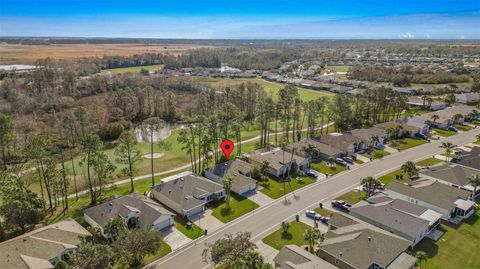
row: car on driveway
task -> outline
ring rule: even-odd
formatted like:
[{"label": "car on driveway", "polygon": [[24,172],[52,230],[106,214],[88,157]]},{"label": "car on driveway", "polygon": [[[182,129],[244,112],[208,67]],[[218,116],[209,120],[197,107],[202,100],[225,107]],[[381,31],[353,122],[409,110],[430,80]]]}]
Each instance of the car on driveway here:
[{"label": "car on driveway", "polygon": [[341,158],[336,158],[336,160],[335,160],[337,164],[344,165],[342,166],[347,166],[348,164],[346,161]]},{"label": "car on driveway", "polygon": [[308,217],[315,220],[321,220],[322,216],[319,214],[312,210],[307,210],[305,213],[307,217]]},{"label": "car on driveway", "polygon": [[349,157],[343,157],[342,159],[348,163],[353,164],[354,161],[353,158]]},{"label": "car on driveway", "polygon": [[310,169],[305,171],[305,175],[306,175],[311,178],[317,179],[318,177],[318,173],[315,171]]},{"label": "car on driveway", "polygon": [[328,224],[330,218],[328,217],[321,216],[320,221],[321,222],[325,224]]},{"label": "car on driveway", "polygon": [[428,136],[425,135],[420,133],[417,133],[415,136],[422,139],[428,140]]},{"label": "car on driveway", "polygon": [[332,200],[331,205],[334,207],[348,212],[349,209],[352,205],[342,200]]},{"label": "car on driveway", "polygon": [[458,132],[458,129],[452,126],[449,126],[447,129],[447,130],[455,132]]}]

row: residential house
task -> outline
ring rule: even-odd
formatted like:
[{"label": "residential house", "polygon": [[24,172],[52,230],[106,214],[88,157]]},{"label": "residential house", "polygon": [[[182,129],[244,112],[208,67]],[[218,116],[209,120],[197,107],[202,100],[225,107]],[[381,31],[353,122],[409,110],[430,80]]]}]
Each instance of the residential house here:
[{"label": "residential house", "polygon": [[479,93],[473,92],[469,92],[471,93],[465,93],[455,94],[455,98],[456,102],[466,104],[473,104],[479,101]]},{"label": "residential house", "polygon": [[343,94],[347,93],[352,90],[352,88],[339,85],[338,85],[334,87],[329,90],[330,92],[334,93],[338,93]]},{"label": "residential house", "polygon": [[253,168],[253,165],[239,159],[235,159],[227,162],[218,164],[213,168],[205,171],[205,177],[218,183],[223,185],[223,180],[229,177],[233,177],[232,191],[238,194],[242,195],[252,191],[256,190],[257,186],[257,181],[251,178],[251,172]]},{"label": "residential house", "polygon": [[345,154],[349,154],[357,152],[366,149],[369,142],[369,140],[365,140],[361,138],[355,136],[350,133],[331,133],[323,136],[318,140],[323,143],[329,145],[340,150]]},{"label": "residential house", "polygon": [[430,231],[430,225],[429,221],[398,209],[390,204],[390,202],[383,202],[385,203],[369,204],[365,204],[352,207],[349,211],[350,215],[373,225],[384,230],[392,233],[410,241],[412,246],[414,246],[422,240]]},{"label": "residential house", "polygon": [[383,131],[389,136],[389,130],[392,130],[400,126],[401,128],[398,133],[399,137],[406,136],[414,136],[420,132],[420,128],[399,122],[390,121],[390,122],[379,123],[379,124],[374,125],[374,127]]},{"label": "residential house", "polygon": [[433,99],[433,101],[432,102],[424,101],[421,97],[415,96],[409,96],[408,99],[407,104],[411,107],[423,108],[424,107],[431,110],[435,111],[439,110],[444,109],[448,106],[447,105],[444,101],[441,101],[437,99]]},{"label": "residential house", "polygon": [[[290,144],[285,147],[285,151],[290,153],[293,152],[297,155],[306,158],[310,158],[314,160],[318,160],[319,159],[327,161],[330,157],[334,157],[334,158],[338,157],[342,155],[343,151],[330,145],[323,143],[316,139],[307,138],[300,141],[295,142]],[[316,151],[313,154],[313,156],[309,156],[305,151],[310,145],[315,147]]]},{"label": "residential house", "polygon": [[469,191],[476,197],[480,195],[480,185],[477,189],[475,195],[473,192],[475,188],[469,184],[468,176],[469,177],[476,174],[480,174],[480,171],[469,167],[451,163],[449,164],[445,164],[429,167],[429,169],[423,170],[421,172],[421,177],[429,179],[436,180],[441,183],[454,187]]},{"label": "residential house", "polygon": [[[358,138],[365,142],[367,147],[383,148],[384,143],[385,143],[388,138],[386,132],[380,129],[376,128],[370,128],[366,129],[354,129],[349,132],[353,136]],[[378,141],[372,141],[372,137],[374,137],[374,136],[378,137]]]},{"label": "residential house", "polygon": [[246,155],[249,160],[249,162],[255,165],[260,165],[266,160],[269,164],[268,173],[274,176],[279,178],[287,174],[288,171],[303,170],[307,168],[309,164],[309,160],[294,153],[285,151],[279,148],[276,148],[272,150],[260,150],[247,155]]},{"label": "residential house", "polygon": [[469,199],[470,195],[470,192],[442,184],[437,181],[430,181],[418,179],[417,181],[417,185],[411,186],[395,181],[390,182],[388,189],[388,193],[390,197],[399,199],[428,208],[441,214],[444,220],[462,219],[467,218],[475,212],[475,203]]},{"label": "residential house", "polygon": [[135,193],[117,198],[89,208],[84,211],[84,220],[93,227],[98,227],[103,231],[105,226],[109,219],[120,217],[124,220],[127,226],[131,228],[142,227],[151,227],[158,231],[172,226],[175,214],[169,211],[156,202],[149,198],[136,193]]},{"label": "residential house", "polygon": [[406,118],[398,120],[397,122],[401,123],[404,129],[406,125],[409,128],[413,127],[417,128],[412,131],[409,131],[410,135],[421,134],[426,135],[430,134],[429,133],[430,126],[425,123],[426,121],[425,119],[419,116],[411,116]]},{"label": "residential house", "polygon": [[333,265],[304,249],[296,245],[285,245],[274,258],[275,268],[282,269],[308,269],[312,268],[319,269],[337,269],[339,268]]},{"label": "residential house", "polygon": [[168,181],[164,181],[152,188],[151,193],[151,197],[179,214],[188,218],[203,212],[207,203],[224,198],[225,194],[224,187],[220,184],[193,173],[188,174],[183,174]]},{"label": "residential house", "polygon": [[5,269],[53,269],[58,261],[63,260],[70,254],[76,251],[78,246],[81,243],[80,236],[90,236],[91,234],[77,222],[71,219],[67,219],[47,226],[42,227],[4,242],[0,243],[0,268]]},{"label": "residential house", "polygon": [[470,152],[462,152],[462,154],[461,158],[457,159],[456,158],[451,161],[462,166],[477,170],[480,170],[480,147],[473,147]]},{"label": "residential house", "polygon": [[378,269],[382,268],[389,269],[413,269],[415,265],[415,258],[405,253],[411,243],[407,240],[390,233],[368,225],[350,216],[339,213],[334,213],[329,222],[329,229],[325,236],[325,240],[320,245],[317,255],[321,258],[341,269]]},{"label": "residential house", "polygon": [[[458,119],[456,123],[463,123],[467,119],[478,119],[478,116],[472,117],[471,113],[476,109],[470,106],[464,105],[456,105],[439,111],[427,113],[419,116],[426,120],[430,120],[433,124],[431,125],[433,126],[444,129],[456,122],[453,121],[454,115],[458,114],[462,115],[462,118]],[[436,115],[439,119],[434,120],[432,115]]]}]

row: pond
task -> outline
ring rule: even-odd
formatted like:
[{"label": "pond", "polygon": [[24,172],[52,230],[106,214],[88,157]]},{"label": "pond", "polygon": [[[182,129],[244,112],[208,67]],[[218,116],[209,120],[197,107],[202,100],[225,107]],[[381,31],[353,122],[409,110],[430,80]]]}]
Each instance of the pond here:
[{"label": "pond", "polygon": [[[177,129],[175,128],[180,128],[181,126],[177,124],[168,124],[157,130],[154,130],[153,135],[153,141],[156,142],[163,140],[169,136],[171,135],[172,130]],[[135,128],[135,133],[136,141],[140,143],[141,142],[150,142],[150,133],[148,127],[144,126],[139,126]]]}]

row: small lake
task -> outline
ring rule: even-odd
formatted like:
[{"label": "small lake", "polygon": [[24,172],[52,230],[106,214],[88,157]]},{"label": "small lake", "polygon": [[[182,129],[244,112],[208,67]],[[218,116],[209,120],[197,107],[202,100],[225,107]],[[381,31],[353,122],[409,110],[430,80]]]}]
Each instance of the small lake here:
[{"label": "small lake", "polygon": [[[156,142],[163,140],[169,136],[171,135],[172,130],[176,129],[181,127],[181,125],[175,124],[168,124],[163,127],[153,132],[153,141]],[[150,142],[150,133],[147,127],[143,126],[138,126],[140,127],[135,128],[135,133],[136,141],[140,143],[141,142]]]}]

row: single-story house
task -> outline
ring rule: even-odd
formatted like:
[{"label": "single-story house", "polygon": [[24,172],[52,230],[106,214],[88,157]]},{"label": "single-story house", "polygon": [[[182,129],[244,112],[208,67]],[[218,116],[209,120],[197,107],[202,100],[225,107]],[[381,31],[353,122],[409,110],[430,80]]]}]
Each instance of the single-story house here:
[{"label": "single-story house", "polygon": [[420,133],[420,128],[399,122],[390,121],[390,122],[379,123],[379,124],[374,125],[374,128],[380,129],[388,134],[389,129],[394,129],[398,127],[400,125],[402,129],[399,131],[399,135],[402,136],[414,136],[419,133]]},{"label": "single-story house", "polygon": [[351,207],[349,213],[350,215],[391,233],[399,236],[410,241],[412,247],[421,241],[430,231],[430,223],[426,220],[397,209],[387,202],[387,203],[368,204]]},{"label": "single-story house", "polygon": [[203,212],[207,203],[224,198],[225,194],[223,185],[195,174],[193,173],[187,175],[183,174],[177,178],[164,182],[151,188],[151,197],[179,214],[188,218],[195,215]]},{"label": "single-story house", "polygon": [[223,180],[229,177],[233,177],[232,191],[236,193],[241,195],[247,193],[251,191],[256,190],[257,186],[257,181],[251,178],[251,172],[253,168],[253,165],[239,159],[235,159],[227,162],[218,164],[213,168],[205,171],[205,177],[218,183],[223,185]]},{"label": "single-story house", "polygon": [[473,92],[469,92],[471,93],[467,93],[455,94],[455,98],[456,102],[466,104],[472,104],[478,102],[479,98],[479,93]]},{"label": "single-story house", "polygon": [[[456,123],[463,123],[467,119],[478,119],[478,116],[471,118],[471,113],[476,109],[470,106],[464,105],[454,105],[445,109],[420,115],[424,120],[430,120],[433,126],[440,128],[446,128],[451,125],[455,123],[453,120],[454,115],[458,114],[462,115],[462,118],[458,119]],[[439,119],[434,120],[432,115],[436,115]]]},{"label": "single-story house", "polygon": [[388,189],[388,193],[390,197],[399,199],[428,208],[441,214],[443,220],[451,220],[458,217],[460,219],[467,218],[475,212],[475,203],[469,199],[470,195],[470,192],[456,188],[440,183],[437,181],[429,182],[419,179],[418,182],[422,182],[416,186],[411,186],[395,181],[390,182]]},{"label": "single-story house", "polygon": [[411,116],[406,118],[398,120],[398,122],[403,124],[402,127],[405,128],[404,126],[412,126],[416,128],[417,129],[412,132],[412,131],[409,132],[415,134],[419,133],[424,135],[428,135],[429,133],[430,126],[425,123],[425,119],[421,117],[417,116]]},{"label": "single-story house", "polygon": [[480,147],[473,147],[471,151],[469,152],[462,152],[462,156],[461,158],[452,160],[452,162],[456,163],[465,167],[472,168],[470,169],[480,170]]},{"label": "single-story house", "polygon": [[306,269],[310,268],[321,269],[339,269],[335,266],[322,259],[299,246],[295,245],[285,245],[274,258],[275,268],[282,269]]},{"label": "single-story house", "polygon": [[136,193],[135,193],[113,199],[89,208],[84,211],[84,220],[93,227],[98,227],[103,231],[104,228],[109,219],[120,217],[124,220],[128,227],[134,228],[139,227],[152,227],[156,230],[160,230],[171,227],[174,223],[173,219],[176,215],[169,211],[156,202],[149,198]]},{"label": "single-story house", "polygon": [[81,242],[80,237],[92,235],[77,222],[71,219],[67,219],[62,221],[36,229],[32,231],[6,241],[0,243],[0,268],[5,269],[53,269],[58,261],[63,260],[71,253],[75,252]]},{"label": "single-story house", "polygon": [[422,98],[417,96],[410,96],[412,97],[408,97],[408,99],[407,104],[411,107],[420,107],[420,108],[424,107],[424,103],[425,105],[425,107],[431,110],[435,111],[443,109],[447,107],[447,105],[445,102],[441,101],[435,99],[431,102],[426,101],[424,102]]},{"label": "single-story house", "polygon": [[350,87],[343,86],[339,85],[336,86],[330,89],[330,92],[335,93],[339,93],[343,94],[347,93],[353,89]]},{"label": "single-story house", "polygon": [[340,149],[343,153],[348,154],[357,152],[368,148],[367,143],[368,145],[369,141],[355,136],[350,133],[330,133],[323,136],[318,140],[323,143],[329,145],[335,148]]},{"label": "single-story house", "polygon": [[[295,142],[290,144],[285,147],[285,152],[294,152],[295,154],[305,158],[309,158],[313,160],[317,160],[319,159],[327,161],[330,157],[334,157],[334,158],[338,157],[342,155],[343,151],[332,146],[321,142],[318,139],[307,138],[300,141]],[[316,151],[312,153],[311,152],[312,156],[308,156],[308,155],[305,151],[310,145],[315,147]]]},{"label": "single-story house", "polygon": [[[382,148],[385,142],[388,138],[386,132],[380,129],[374,128],[368,128],[364,129],[354,129],[349,132],[353,136],[365,141],[367,146],[372,146],[378,148]],[[378,141],[374,141],[372,144],[372,137],[375,137],[373,136],[378,136]]]},{"label": "single-story house", "polygon": [[[350,216],[339,213],[334,213],[329,222],[329,229],[325,236],[325,240],[320,244],[317,255],[321,258],[341,269],[361,269],[382,268],[391,269],[396,268],[411,269],[415,268],[415,258],[405,253],[411,244],[409,241],[390,233],[366,224]],[[401,263],[403,267],[394,267]]]},{"label": "single-story house", "polygon": [[262,150],[257,151],[250,154],[246,155],[250,163],[256,165],[261,165],[264,161],[268,161],[269,165],[268,173],[274,176],[279,178],[286,175],[287,171],[303,170],[309,167],[309,158],[305,158],[295,154],[294,152],[288,152],[283,150],[279,148],[274,148],[276,149],[266,151]]},{"label": "single-story house", "polygon": [[429,179],[436,180],[441,183],[454,187],[469,191],[472,195],[476,197],[480,195],[480,187],[477,187],[476,194],[473,193],[474,187],[469,184],[468,176],[469,177],[476,174],[480,174],[480,171],[469,167],[450,163],[451,164],[446,164],[429,167],[429,169],[421,171],[421,177]]}]

